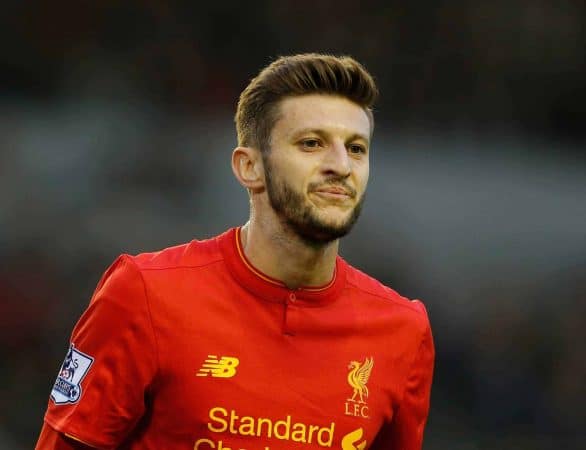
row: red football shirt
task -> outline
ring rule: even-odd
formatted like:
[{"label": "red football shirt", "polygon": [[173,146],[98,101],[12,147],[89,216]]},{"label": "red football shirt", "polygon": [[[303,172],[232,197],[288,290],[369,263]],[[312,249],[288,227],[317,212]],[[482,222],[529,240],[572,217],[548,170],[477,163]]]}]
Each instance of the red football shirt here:
[{"label": "red football shirt", "polygon": [[423,303],[409,301],[351,266],[338,256],[333,281],[323,288],[291,289],[255,269],[246,259],[240,245],[239,229],[232,229],[217,237],[134,257],[123,255],[109,268],[98,285],[89,306],[74,329],[70,347],[51,394],[45,420],[49,426],[98,448],[226,450],[383,449],[419,450],[428,411],[434,356],[433,339]]}]

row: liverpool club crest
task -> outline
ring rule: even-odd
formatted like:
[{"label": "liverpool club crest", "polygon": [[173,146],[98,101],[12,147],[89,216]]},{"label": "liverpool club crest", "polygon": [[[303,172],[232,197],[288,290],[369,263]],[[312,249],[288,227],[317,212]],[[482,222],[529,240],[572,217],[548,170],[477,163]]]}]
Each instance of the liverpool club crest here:
[{"label": "liverpool club crest", "polygon": [[348,383],[353,390],[352,396],[348,398],[345,404],[345,414],[359,417],[368,418],[368,411],[367,400],[369,393],[367,385],[373,366],[374,362],[372,357],[366,357],[363,363],[356,361],[351,361],[348,367],[349,371],[347,378]]}]

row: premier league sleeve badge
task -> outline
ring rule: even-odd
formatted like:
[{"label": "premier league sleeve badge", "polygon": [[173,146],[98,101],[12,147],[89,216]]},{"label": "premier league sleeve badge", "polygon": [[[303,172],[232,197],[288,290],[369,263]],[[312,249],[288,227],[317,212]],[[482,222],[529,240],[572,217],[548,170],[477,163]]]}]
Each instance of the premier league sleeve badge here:
[{"label": "premier league sleeve badge", "polygon": [[55,404],[59,404],[76,403],[79,399],[82,393],[81,382],[89,370],[94,360],[94,358],[75,349],[73,344],[71,344],[51,392],[50,397]]}]

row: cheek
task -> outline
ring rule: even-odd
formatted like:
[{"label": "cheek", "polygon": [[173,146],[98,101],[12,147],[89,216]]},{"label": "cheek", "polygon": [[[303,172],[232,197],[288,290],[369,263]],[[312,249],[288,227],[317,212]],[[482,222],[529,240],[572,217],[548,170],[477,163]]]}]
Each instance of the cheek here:
[{"label": "cheek", "polygon": [[357,171],[359,183],[363,191],[366,187],[368,182],[369,176],[369,165],[365,163],[365,166],[361,168]]},{"label": "cheek", "polygon": [[281,168],[281,172],[282,179],[297,190],[307,191],[309,180],[311,180],[315,169],[309,165],[303,164],[298,161],[292,161],[287,164],[283,164]]},{"label": "cheek", "polygon": [[297,171],[295,167],[291,166],[286,166],[278,169],[278,173],[274,174],[274,179],[276,183],[282,186],[286,186],[287,189],[303,195],[307,192],[307,185],[303,176],[302,172]]}]

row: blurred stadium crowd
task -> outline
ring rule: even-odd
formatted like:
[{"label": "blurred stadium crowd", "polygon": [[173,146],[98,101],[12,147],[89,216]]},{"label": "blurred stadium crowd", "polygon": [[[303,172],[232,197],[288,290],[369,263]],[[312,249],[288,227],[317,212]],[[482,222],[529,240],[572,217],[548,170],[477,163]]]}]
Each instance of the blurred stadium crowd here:
[{"label": "blurred stadium crowd", "polygon": [[71,328],[85,307],[102,272],[120,252],[137,253],[214,235],[247,219],[247,198],[230,175],[229,156],[236,140],[231,120],[238,94],[257,70],[278,55],[311,50],[353,55],[375,74],[383,94],[376,115],[371,187],[362,219],[342,246],[343,257],[410,297],[423,298],[429,310],[437,346],[436,372],[426,449],[586,449],[586,357],[586,228],[585,26],[586,7],[581,0],[388,2],[314,1],[193,2],[189,1],[22,1],[8,1],[0,18],[0,353],[0,448],[10,450],[33,448],[51,387],[66,349]]}]

